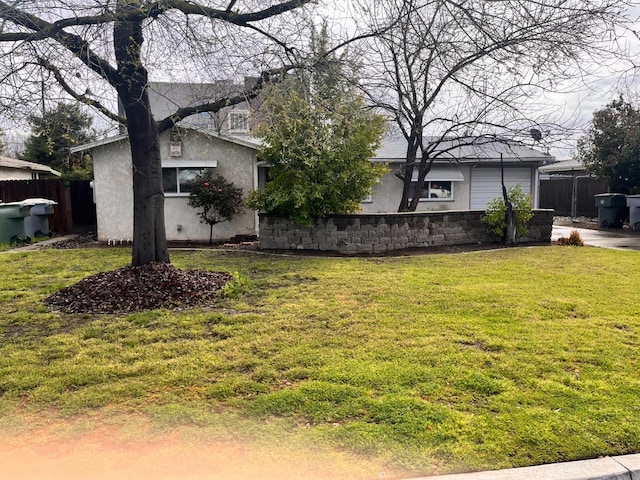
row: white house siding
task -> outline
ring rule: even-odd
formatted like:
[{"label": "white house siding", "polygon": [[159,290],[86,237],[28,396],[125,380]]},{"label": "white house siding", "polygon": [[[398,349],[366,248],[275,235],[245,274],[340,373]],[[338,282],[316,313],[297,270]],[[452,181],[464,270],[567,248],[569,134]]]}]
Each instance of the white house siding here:
[{"label": "white house siding", "polygon": [[[471,187],[470,210],[484,210],[489,202],[495,198],[502,196],[501,177],[501,167],[489,167],[478,166],[471,169]],[[517,185],[521,185],[523,192],[529,194],[535,191],[534,184],[535,176],[532,167],[510,167],[508,166],[504,168],[504,181],[507,188]]]},{"label": "white house siding", "polygon": [[[361,203],[361,207],[362,213],[387,213],[396,212],[401,199],[403,187],[403,181],[395,175],[401,169],[401,164],[393,164],[389,166],[389,173],[383,176],[379,184],[374,187],[371,201]],[[451,210],[453,211],[469,209],[469,197],[470,193],[469,186],[470,167],[465,165],[454,165],[438,167],[441,168],[449,168],[458,172],[462,172],[465,181],[457,181],[453,182],[453,200],[447,201],[424,200],[419,202],[417,211],[442,211]]]},{"label": "white house siding", "polygon": [[[0,180],[30,180],[34,178],[32,171],[28,170],[22,170],[11,168],[0,168]],[[37,179],[37,173],[35,177]]]},{"label": "white house siding", "polygon": [[[102,241],[131,239],[133,234],[133,201],[132,172],[129,146],[126,139],[93,148],[94,166],[94,184],[96,204],[98,239]],[[169,133],[165,132],[161,137],[162,163],[170,162],[172,166],[199,166],[205,161],[216,161],[216,172],[243,190],[245,194],[254,189],[255,150],[248,147],[194,131],[187,131],[182,140],[182,155],[178,157],[169,157]],[[188,205],[188,196],[173,196],[165,194],[165,222],[167,239],[171,241],[209,241],[209,225],[201,223],[196,210]],[[223,222],[214,226],[213,234],[214,240],[226,240],[237,235],[257,235],[257,217],[253,211],[243,210],[242,214],[237,215],[231,222]]]}]

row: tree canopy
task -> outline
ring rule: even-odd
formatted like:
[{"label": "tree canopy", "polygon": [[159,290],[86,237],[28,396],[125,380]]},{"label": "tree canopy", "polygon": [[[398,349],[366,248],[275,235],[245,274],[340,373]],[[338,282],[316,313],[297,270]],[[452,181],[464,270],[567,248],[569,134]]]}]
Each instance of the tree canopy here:
[{"label": "tree canopy", "polygon": [[63,176],[78,175],[90,175],[90,165],[81,158],[71,158],[70,148],[90,141],[95,138],[95,133],[91,128],[93,120],[92,116],[83,111],[78,104],[60,102],[51,110],[46,111],[39,115],[30,115],[28,119],[31,126],[31,135],[27,138],[21,158],[28,161],[44,164],[62,172]]},{"label": "tree canopy", "polygon": [[[558,130],[539,103],[542,92],[554,91],[560,81],[570,78],[574,84],[580,77],[579,70],[591,62],[581,62],[584,55],[591,59],[610,53],[609,34],[626,8],[627,0],[499,0],[488,2],[484,0],[465,0],[457,2],[446,0],[354,0],[363,13],[364,22],[381,33],[367,39],[367,54],[362,56],[368,72],[364,85],[373,102],[388,113],[394,121],[396,128],[407,141],[406,162],[400,176],[405,183],[398,211],[414,211],[418,205],[419,197],[411,198],[411,192],[420,190],[435,158],[447,154],[442,144],[457,138],[457,145],[474,143],[479,137],[531,142],[530,131]],[[535,98],[539,101],[533,106],[530,98]]]},{"label": "tree canopy", "polygon": [[[313,0],[255,1],[251,0],[203,1],[164,0],[160,1],[130,0],[90,1],[38,0],[0,1],[0,67],[2,82],[0,105],[4,112],[19,112],[21,107],[33,109],[34,99],[58,95],[85,103],[127,129],[132,159],[134,207],[132,265],[170,261],[166,238],[159,134],[191,115],[217,111],[256,96],[267,79],[287,63],[286,56],[304,29],[304,22],[276,20],[300,9]],[[248,91],[233,95],[205,99],[194,105],[176,105],[175,110],[164,118],[154,119],[149,98],[150,71],[155,74],[184,79],[198,76],[206,81],[233,76],[243,72],[255,72],[260,79]]]},{"label": "tree canopy", "polygon": [[620,193],[640,193],[640,109],[621,97],[612,101],[603,108],[595,112],[587,134],[578,141],[578,147],[576,153],[577,158],[583,162],[589,172],[605,180],[612,191]]},{"label": "tree canopy", "polygon": [[323,217],[330,214],[351,213],[358,210],[360,202],[368,195],[385,170],[385,166],[372,164],[370,160],[379,146],[384,126],[383,118],[367,109],[354,84],[355,79],[348,74],[345,63],[328,49],[325,27],[313,35],[311,45],[314,56],[307,63],[310,68],[296,72],[282,83],[269,88],[262,109],[264,120],[258,132],[265,144],[258,157],[269,165],[269,180],[264,191],[254,191],[246,204],[250,207],[290,218],[295,222],[309,225],[314,217]]}]

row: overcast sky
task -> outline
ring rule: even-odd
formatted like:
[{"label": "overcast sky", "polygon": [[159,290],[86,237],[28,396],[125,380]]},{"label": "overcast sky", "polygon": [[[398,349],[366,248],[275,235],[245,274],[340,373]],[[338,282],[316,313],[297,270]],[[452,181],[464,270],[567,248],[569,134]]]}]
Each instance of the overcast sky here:
[{"label": "overcast sky", "polygon": [[[571,129],[573,133],[568,141],[551,145],[550,153],[560,160],[570,158],[572,151],[575,147],[575,142],[588,126],[594,111],[601,108],[621,93],[637,104],[640,103],[640,91],[635,72],[629,70],[630,65],[626,65],[621,62],[613,62],[594,71],[595,75],[573,85],[565,85],[565,92],[546,96],[539,104],[549,105],[551,112],[558,122]],[[353,13],[350,9],[348,0],[342,0],[334,4],[340,7],[325,11],[329,17],[330,23],[341,29],[350,30],[353,25]],[[631,34],[627,32],[622,41],[631,52],[637,52],[640,59],[640,41]],[[16,143],[20,141],[20,136],[25,136],[25,131],[21,135],[14,132],[8,131],[5,140],[8,147],[8,153],[12,154]],[[629,18],[638,18],[640,14],[640,6],[629,12]],[[104,128],[106,124],[103,120],[97,118],[95,126],[99,128]]]}]

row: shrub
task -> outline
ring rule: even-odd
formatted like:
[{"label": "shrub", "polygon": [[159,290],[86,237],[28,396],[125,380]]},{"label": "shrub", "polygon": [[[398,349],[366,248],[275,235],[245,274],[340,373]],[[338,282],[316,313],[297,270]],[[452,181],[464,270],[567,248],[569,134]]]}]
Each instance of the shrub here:
[{"label": "shrub", "polygon": [[558,245],[581,246],[585,245],[578,231],[574,229],[570,234],[568,238],[564,237],[558,238]]},{"label": "shrub", "polygon": [[239,213],[243,203],[242,198],[242,190],[222,177],[210,170],[206,170],[200,174],[189,184],[190,188],[189,205],[195,208],[201,208],[202,210],[198,212],[202,223],[207,223],[210,227],[210,234],[209,243],[212,244],[213,226],[218,223],[231,220],[233,216]]},{"label": "shrub", "polygon": [[[532,200],[530,195],[523,192],[520,184],[510,187],[507,191],[507,195],[512,205],[516,219],[516,237],[520,237],[528,233],[527,225],[533,216],[533,210],[531,206]],[[492,200],[488,205],[484,215],[481,220],[489,231],[498,235],[504,240],[507,232],[506,211],[506,206],[503,198],[499,197]]]}]

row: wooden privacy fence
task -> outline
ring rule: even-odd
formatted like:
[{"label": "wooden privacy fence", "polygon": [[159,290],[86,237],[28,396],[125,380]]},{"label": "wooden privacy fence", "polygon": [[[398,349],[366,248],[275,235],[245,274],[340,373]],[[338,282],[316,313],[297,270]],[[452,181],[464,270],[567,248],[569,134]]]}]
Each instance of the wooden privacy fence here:
[{"label": "wooden privacy fence", "polygon": [[88,181],[71,181],[67,188],[64,181],[59,179],[48,179],[46,180],[18,180],[0,181],[0,200],[6,203],[11,202],[18,202],[30,198],[44,198],[57,202],[53,213],[49,218],[49,227],[51,231],[57,234],[71,233],[76,225],[95,225],[95,208],[92,197],[92,192]]},{"label": "wooden privacy fence", "polygon": [[540,188],[539,207],[543,209],[554,209],[556,215],[573,216],[598,217],[598,212],[595,202],[594,195],[608,192],[606,183],[602,180],[597,178],[586,176],[561,176],[553,177],[546,179],[540,180]]}]

